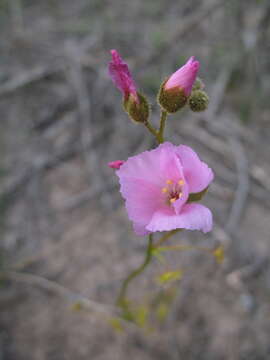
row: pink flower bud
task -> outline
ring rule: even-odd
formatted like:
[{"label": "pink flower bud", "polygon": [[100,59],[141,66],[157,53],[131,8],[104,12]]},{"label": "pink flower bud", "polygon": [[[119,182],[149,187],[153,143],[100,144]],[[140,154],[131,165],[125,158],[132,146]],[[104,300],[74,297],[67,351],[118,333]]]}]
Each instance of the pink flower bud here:
[{"label": "pink flower bud", "polygon": [[124,162],[125,161],[120,160],[116,160],[116,161],[109,162],[108,165],[110,168],[114,169],[119,170],[121,166]]},{"label": "pink flower bud", "polygon": [[115,50],[111,50],[112,60],[109,64],[109,74],[112,79],[112,80],[117,87],[122,93],[126,101],[128,99],[130,95],[133,97],[136,103],[139,103],[139,99],[137,94],[136,87],[128,67],[127,63],[124,62],[117,51]]},{"label": "pink flower bud", "polygon": [[192,56],[187,62],[187,63],[180,68],[174,73],[172,74],[166,82],[164,86],[164,91],[176,88],[179,88],[183,90],[186,97],[187,95],[187,97],[191,94],[193,83],[194,85],[199,68],[200,64],[199,61],[195,60],[194,56]]}]

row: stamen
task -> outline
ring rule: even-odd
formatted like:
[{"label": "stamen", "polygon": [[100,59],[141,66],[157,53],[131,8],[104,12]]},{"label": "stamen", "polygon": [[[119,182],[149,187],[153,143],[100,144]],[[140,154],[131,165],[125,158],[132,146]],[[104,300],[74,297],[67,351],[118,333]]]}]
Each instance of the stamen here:
[{"label": "stamen", "polygon": [[163,189],[162,187],[162,193],[167,193],[168,192],[168,188],[164,187]]},{"label": "stamen", "polygon": [[178,181],[178,184],[181,186],[185,184],[183,183],[185,183],[183,179],[182,179]]},{"label": "stamen", "polygon": [[170,203],[174,203],[177,199],[175,198],[171,198],[170,201]]},{"label": "stamen", "polygon": [[169,179],[165,181],[167,182],[166,183],[169,185],[173,184],[173,181]]},{"label": "stamen", "polygon": [[183,194],[182,192],[179,192],[178,197],[181,198]]}]

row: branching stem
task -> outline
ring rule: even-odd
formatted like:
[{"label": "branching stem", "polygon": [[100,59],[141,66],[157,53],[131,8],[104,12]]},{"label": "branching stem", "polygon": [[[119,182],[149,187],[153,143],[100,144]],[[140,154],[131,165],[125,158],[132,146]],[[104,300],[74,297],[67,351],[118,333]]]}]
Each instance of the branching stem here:
[{"label": "branching stem", "polygon": [[151,124],[151,123],[147,121],[145,124],[144,122],[144,124],[149,131],[156,139],[159,145],[160,144],[164,142],[164,133],[166,122],[167,117],[168,113],[166,111],[162,110],[161,112],[160,121],[159,130],[155,129]]}]

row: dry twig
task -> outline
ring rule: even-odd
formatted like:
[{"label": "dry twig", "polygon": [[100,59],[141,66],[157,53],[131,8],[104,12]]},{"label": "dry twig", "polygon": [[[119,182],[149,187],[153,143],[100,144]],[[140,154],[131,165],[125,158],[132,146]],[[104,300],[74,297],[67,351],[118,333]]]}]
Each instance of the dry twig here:
[{"label": "dry twig", "polygon": [[7,279],[13,281],[20,282],[45,289],[49,291],[62,297],[69,302],[70,306],[81,306],[82,309],[92,312],[99,313],[106,316],[107,319],[118,315],[119,311],[115,307],[108,305],[104,305],[89,299],[81,294],[76,293],[57,283],[37,275],[30,274],[13,271],[6,271],[0,273],[0,278]]}]

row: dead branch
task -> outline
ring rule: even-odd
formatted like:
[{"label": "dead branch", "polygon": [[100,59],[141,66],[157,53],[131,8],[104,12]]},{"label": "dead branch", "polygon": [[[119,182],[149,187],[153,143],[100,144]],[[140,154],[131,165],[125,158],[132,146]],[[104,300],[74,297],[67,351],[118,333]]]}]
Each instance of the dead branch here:
[{"label": "dead branch", "polygon": [[249,170],[248,163],[245,150],[243,146],[237,137],[232,137],[228,138],[231,149],[231,151],[234,155],[235,165],[236,166],[238,183],[236,190],[235,195],[228,218],[225,225],[225,229],[230,235],[234,232],[238,225],[248,197],[249,189]]},{"label": "dead branch", "polygon": [[226,280],[227,278],[227,283],[232,287],[236,289],[243,289],[244,287],[244,282],[258,277],[269,265],[269,260],[267,257],[263,257],[258,259],[254,262],[250,264],[234,270],[227,275]]},{"label": "dead branch", "polygon": [[20,0],[9,0],[8,3],[10,14],[12,24],[13,28],[13,31],[16,36],[20,37],[23,35],[24,31],[23,11],[22,1]]},{"label": "dead branch", "polygon": [[[36,159],[27,169],[25,169],[20,173],[12,176],[2,185],[0,193],[0,199],[5,203],[15,197],[35,175],[41,171],[48,171],[56,167],[63,162],[67,161],[71,159],[80,154],[81,148],[80,144],[74,144],[68,146],[62,150],[52,156],[46,157],[40,159]],[[111,128],[107,128],[102,131],[102,133],[94,139],[92,143],[86,144],[88,150],[96,146],[100,142],[102,138],[107,136],[111,132]]]},{"label": "dead branch", "polygon": [[80,131],[80,137],[82,148],[82,153],[86,166],[88,178],[89,177],[94,174],[97,167],[97,159],[94,150],[90,152],[87,151],[87,144],[92,141],[92,133],[90,128],[91,116],[91,112],[90,95],[88,92],[85,82],[83,78],[82,69],[81,65],[78,59],[80,57],[81,51],[80,47],[73,42],[69,41],[66,46],[67,59],[68,63],[67,77],[69,84],[72,88],[75,94],[77,104],[78,108]]},{"label": "dead branch", "polygon": [[56,74],[62,71],[62,67],[58,66],[44,67],[46,66],[38,66],[32,70],[28,71],[21,72],[18,76],[16,76],[2,85],[0,88],[0,97],[8,96],[9,95],[25,87],[33,84],[45,78]]},{"label": "dead branch", "polygon": [[6,279],[17,282],[21,282],[33,286],[37,286],[43,289],[45,289],[64,298],[69,304],[74,306],[78,305],[83,309],[92,312],[99,313],[106,316],[107,319],[118,315],[119,311],[115,307],[108,305],[104,305],[89,299],[81,294],[76,293],[57,283],[37,275],[12,271],[7,271],[0,273],[1,279]]},{"label": "dead branch", "polygon": [[139,59],[139,63],[149,64],[156,60],[156,58],[160,58],[163,55],[167,55],[167,51],[171,46],[171,44],[178,42],[180,38],[184,36],[198,26],[205,19],[222,6],[224,5],[224,2],[219,0],[212,0],[207,2],[202,2],[201,8],[191,14],[189,17],[181,19],[178,26],[176,26],[175,30],[172,35],[168,37],[168,41],[164,45],[153,51],[147,56]]}]

